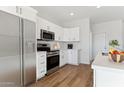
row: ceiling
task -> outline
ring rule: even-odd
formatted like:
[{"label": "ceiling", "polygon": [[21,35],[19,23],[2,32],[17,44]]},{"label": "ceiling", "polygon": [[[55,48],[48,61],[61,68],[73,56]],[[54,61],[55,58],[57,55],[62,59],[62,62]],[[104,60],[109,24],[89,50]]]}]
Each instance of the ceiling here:
[{"label": "ceiling", "polygon": [[[99,8],[98,8],[94,6],[31,6],[35,9],[38,10],[39,13],[37,14],[40,16],[43,18],[44,18],[56,24],[63,26],[64,23],[67,22],[75,20],[79,19],[78,20],[85,18],[89,18],[91,19],[91,23],[99,23],[107,21],[122,19],[124,19],[124,6],[103,6]],[[70,16],[71,11],[72,12],[75,14],[72,16]]]}]

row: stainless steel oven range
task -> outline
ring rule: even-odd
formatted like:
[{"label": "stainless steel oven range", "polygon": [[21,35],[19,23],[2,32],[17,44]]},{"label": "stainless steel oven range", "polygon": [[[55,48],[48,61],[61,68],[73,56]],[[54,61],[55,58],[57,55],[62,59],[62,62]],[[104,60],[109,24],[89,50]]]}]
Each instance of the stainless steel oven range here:
[{"label": "stainless steel oven range", "polygon": [[59,68],[59,57],[60,59],[59,54],[59,50],[53,50],[55,51],[51,51],[47,52],[47,74],[49,74],[55,71]]}]

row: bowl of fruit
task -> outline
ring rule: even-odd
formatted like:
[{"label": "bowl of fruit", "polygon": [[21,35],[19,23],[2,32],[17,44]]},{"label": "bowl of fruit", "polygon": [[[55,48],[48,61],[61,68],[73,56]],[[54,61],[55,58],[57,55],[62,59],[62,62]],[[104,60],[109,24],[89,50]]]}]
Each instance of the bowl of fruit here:
[{"label": "bowl of fruit", "polygon": [[110,49],[109,52],[109,56],[110,60],[111,60],[117,63],[120,63],[124,61],[124,51],[122,51],[115,49]]}]

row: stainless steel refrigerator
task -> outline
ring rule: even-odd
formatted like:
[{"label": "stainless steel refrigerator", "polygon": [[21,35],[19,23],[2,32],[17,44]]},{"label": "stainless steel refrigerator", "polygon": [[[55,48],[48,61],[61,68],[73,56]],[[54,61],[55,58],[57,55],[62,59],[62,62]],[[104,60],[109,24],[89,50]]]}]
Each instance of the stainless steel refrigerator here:
[{"label": "stainless steel refrigerator", "polygon": [[36,33],[36,26],[34,22],[24,19],[21,18],[14,15],[9,14],[2,11],[0,11],[0,86],[11,86],[25,86],[33,82],[35,82],[36,78],[36,42],[35,44],[36,37],[35,39]]}]

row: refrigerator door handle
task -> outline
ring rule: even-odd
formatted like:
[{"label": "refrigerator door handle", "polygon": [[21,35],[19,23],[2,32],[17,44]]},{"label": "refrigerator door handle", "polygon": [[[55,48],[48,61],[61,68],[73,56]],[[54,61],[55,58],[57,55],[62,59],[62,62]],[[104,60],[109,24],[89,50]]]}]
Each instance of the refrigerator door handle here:
[{"label": "refrigerator door handle", "polygon": [[21,17],[19,20],[19,26],[20,24],[19,28],[20,26],[19,31],[19,39],[20,39],[19,41],[20,43],[19,42],[20,46],[19,44],[20,48],[20,59],[21,63],[20,61],[21,74],[21,86],[23,86],[23,23]]},{"label": "refrigerator door handle", "polygon": [[36,50],[35,43],[32,41],[29,41],[25,42],[25,45],[28,47],[32,47],[32,51],[35,52]]},{"label": "refrigerator door handle", "polygon": [[33,52],[37,52],[36,51],[35,43],[32,43],[33,48]]}]

